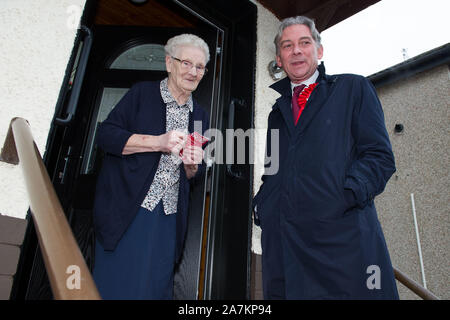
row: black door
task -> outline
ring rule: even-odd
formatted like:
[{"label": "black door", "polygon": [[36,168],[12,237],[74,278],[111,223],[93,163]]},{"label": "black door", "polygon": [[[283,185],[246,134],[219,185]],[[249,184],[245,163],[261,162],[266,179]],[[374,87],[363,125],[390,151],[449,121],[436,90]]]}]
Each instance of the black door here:
[{"label": "black door", "polygon": [[[139,81],[160,80],[166,77],[164,45],[170,37],[183,33],[194,33],[200,36],[209,44],[211,54],[216,52],[217,33],[213,28],[198,30],[175,28],[157,28],[96,26],[93,32],[96,38],[92,51],[84,87],[83,99],[80,100],[81,113],[84,117],[77,132],[87,132],[85,141],[77,140],[82,157],[81,166],[76,170],[80,175],[76,178],[78,190],[90,190],[89,194],[94,194],[93,189],[102,160],[102,152],[97,149],[95,142],[96,129],[109,113],[112,108],[133,84]],[[175,297],[185,299],[196,299],[199,273],[199,262],[201,237],[204,209],[204,198],[205,182],[192,187],[189,215],[189,230],[183,257],[175,277]],[[194,94],[194,98],[210,113],[212,103],[215,71],[213,66],[209,67],[213,72],[207,73]],[[84,200],[82,206],[92,212],[92,197],[87,204]],[[71,216],[80,217],[80,213],[76,212]],[[74,206],[77,202],[73,202],[71,210],[77,210]]]}]

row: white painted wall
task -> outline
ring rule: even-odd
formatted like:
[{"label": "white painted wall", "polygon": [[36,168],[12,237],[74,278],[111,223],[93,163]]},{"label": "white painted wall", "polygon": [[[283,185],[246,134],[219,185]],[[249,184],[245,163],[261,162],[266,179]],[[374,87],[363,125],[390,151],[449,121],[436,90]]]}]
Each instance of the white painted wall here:
[{"label": "white painted wall", "polygon": [[[86,0],[1,0],[0,7],[0,145],[3,146],[11,118],[16,117],[23,117],[29,121],[38,148],[43,156],[52,118],[66,68],[74,42],[78,22]],[[21,218],[24,218],[29,205],[20,167],[0,162],[0,214]]]}]

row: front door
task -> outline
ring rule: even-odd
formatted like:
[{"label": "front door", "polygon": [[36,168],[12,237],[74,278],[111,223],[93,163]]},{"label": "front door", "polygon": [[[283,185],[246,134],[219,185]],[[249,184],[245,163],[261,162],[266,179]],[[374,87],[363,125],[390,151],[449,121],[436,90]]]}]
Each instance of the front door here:
[{"label": "front door", "polygon": [[[96,133],[99,125],[132,85],[140,81],[159,81],[167,77],[164,46],[168,39],[181,33],[195,33],[207,42],[214,62],[218,32],[212,29],[203,29],[156,27],[95,25],[91,30],[94,39],[80,97],[77,113],[74,123],[67,131],[63,143],[71,153],[70,167],[66,166],[67,158],[61,159],[60,167],[62,171],[66,168],[63,175],[59,175],[54,184],[60,192],[60,196],[67,201],[65,208],[81,249],[92,270],[94,263],[94,247],[95,242],[92,223],[92,212],[97,176],[101,168],[103,153],[96,145]],[[189,236],[181,263],[182,267],[177,269],[175,280],[175,296],[184,299],[196,299],[199,280],[200,246],[202,238],[201,232],[189,232]],[[192,187],[190,206],[189,224],[190,228],[200,230],[203,220],[205,182]],[[216,71],[219,75],[221,70],[214,70],[214,65],[208,67],[211,71],[206,74],[193,96],[211,115]]]},{"label": "front door", "polygon": [[[97,148],[95,141],[98,126],[108,115],[111,110],[134,83],[141,81],[163,80],[167,75],[165,68],[165,55],[164,46],[168,39],[180,33],[195,33],[207,42],[212,53],[216,52],[217,32],[212,29],[204,29],[200,30],[183,28],[151,27],[95,26],[93,32],[95,39],[87,72],[87,77],[84,82],[79,112],[85,116],[75,129],[76,132],[85,132],[85,139],[75,139],[73,149],[75,153],[78,149],[81,156],[75,175],[77,190],[83,190],[83,193],[93,195],[97,175],[100,169],[103,157],[103,152]],[[189,232],[189,236],[181,263],[182,268],[178,268],[175,280],[175,297],[187,299],[196,299],[199,272],[192,272],[199,269],[201,232]],[[203,219],[205,182],[196,185],[192,188],[190,206],[189,224],[191,229],[201,230]],[[210,115],[213,99],[213,89],[215,85],[215,71],[220,74],[220,70],[214,70],[214,66],[207,65],[211,72],[207,73],[193,96],[206,110]],[[92,217],[93,197],[84,196],[73,201],[70,208],[71,216],[87,227],[92,225],[80,221],[81,214],[86,212],[86,217]]]}]

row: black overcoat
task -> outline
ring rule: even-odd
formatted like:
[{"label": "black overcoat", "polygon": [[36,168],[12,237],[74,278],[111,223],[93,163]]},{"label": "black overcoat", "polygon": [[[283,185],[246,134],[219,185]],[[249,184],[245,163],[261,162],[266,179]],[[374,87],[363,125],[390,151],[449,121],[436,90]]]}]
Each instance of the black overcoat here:
[{"label": "black overcoat", "polygon": [[273,160],[276,150],[271,143],[270,134],[273,129],[279,129],[279,169],[276,174],[262,176],[263,183],[252,204],[256,207],[255,220],[262,228],[262,251],[263,292],[266,299],[399,299],[388,251],[373,201],[375,196],[383,191],[388,180],[395,171],[395,164],[380,102],[371,83],[365,77],[348,74],[327,76],[322,63],[318,68],[320,73],[317,83],[296,126],[293,121],[291,110],[291,90],[289,78],[285,78],[270,86],[281,94],[274,105],[268,119],[267,153]]}]

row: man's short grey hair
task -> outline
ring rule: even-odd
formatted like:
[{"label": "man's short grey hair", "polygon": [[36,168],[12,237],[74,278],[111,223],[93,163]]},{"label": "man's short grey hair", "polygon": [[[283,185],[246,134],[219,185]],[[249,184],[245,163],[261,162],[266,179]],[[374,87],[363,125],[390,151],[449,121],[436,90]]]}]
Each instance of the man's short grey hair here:
[{"label": "man's short grey hair", "polygon": [[315,42],[317,47],[320,47],[321,43],[321,39],[320,34],[316,28],[314,20],[311,19],[305,16],[297,16],[295,17],[290,17],[282,20],[278,30],[278,32],[274,40],[276,51],[276,55],[279,56],[280,52],[280,42],[284,29],[290,26],[295,25],[305,25],[310,29],[312,37]]},{"label": "man's short grey hair", "polygon": [[181,34],[170,38],[164,48],[166,55],[174,56],[178,53],[177,51],[180,47],[185,46],[189,46],[196,47],[204,51],[206,59],[205,63],[208,63],[209,59],[210,59],[209,48],[205,41],[201,38],[195,35],[191,34]]}]

